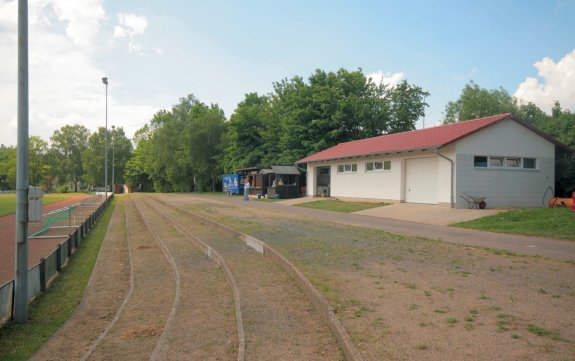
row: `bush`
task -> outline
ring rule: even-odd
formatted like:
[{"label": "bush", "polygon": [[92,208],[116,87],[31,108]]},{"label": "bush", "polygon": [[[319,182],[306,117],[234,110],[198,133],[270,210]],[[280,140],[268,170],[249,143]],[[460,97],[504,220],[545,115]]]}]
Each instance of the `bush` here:
[{"label": "bush", "polygon": [[61,193],[68,193],[69,189],[69,188],[67,185],[63,185],[58,187],[58,192]]}]

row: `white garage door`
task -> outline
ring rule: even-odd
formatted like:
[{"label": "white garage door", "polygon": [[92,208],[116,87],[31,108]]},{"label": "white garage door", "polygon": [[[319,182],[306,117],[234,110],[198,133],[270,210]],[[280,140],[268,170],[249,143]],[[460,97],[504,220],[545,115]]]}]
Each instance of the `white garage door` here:
[{"label": "white garage door", "polygon": [[406,166],[405,202],[420,203],[437,204],[438,202],[437,190],[438,186],[437,179],[437,157],[426,158],[406,159]]}]

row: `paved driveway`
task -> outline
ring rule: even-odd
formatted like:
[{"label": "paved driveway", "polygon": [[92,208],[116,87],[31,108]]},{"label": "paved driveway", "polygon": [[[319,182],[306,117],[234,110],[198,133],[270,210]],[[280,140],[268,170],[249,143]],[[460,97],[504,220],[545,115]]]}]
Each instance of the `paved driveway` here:
[{"label": "paved driveway", "polygon": [[446,206],[406,203],[397,203],[386,206],[368,209],[356,212],[354,213],[364,215],[413,222],[435,225],[444,226],[460,222],[472,220],[499,213],[505,210],[487,209],[457,209]]}]

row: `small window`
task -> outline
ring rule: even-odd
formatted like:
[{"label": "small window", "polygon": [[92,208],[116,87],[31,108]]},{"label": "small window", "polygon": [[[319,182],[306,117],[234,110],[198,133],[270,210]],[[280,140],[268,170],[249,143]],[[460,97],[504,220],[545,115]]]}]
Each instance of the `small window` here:
[{"label": "small window", "polygon": [[521,158],[515,157],[507,157],[506,160],[506,167],[511,168],[516,168],[520,167],[520,162]]},{"label": "small window", "polygon": [[366,172],[374,172],[389,170],[391,169],[391,161],[387,160],[386,161],[380,162],[367,162],[366,165]]},{"label": "small window", "polygon": [[474,159],[474,167],[487,167],[488,165],[487,157],[485,156],[475,156]]},{"label": "small window", "polygon": [[489,167],[503,167],[504,165],[504,157],[489,157]]},{"label": "small window", "polygon": [[338,165],[338,173],[353,173],[357,171],[357,164],[345,164],[341,165]]},{"label": "small window", "polygon": [[523,168],[526,169],[536,169],[536,159],[534,158],[523,158]]}]

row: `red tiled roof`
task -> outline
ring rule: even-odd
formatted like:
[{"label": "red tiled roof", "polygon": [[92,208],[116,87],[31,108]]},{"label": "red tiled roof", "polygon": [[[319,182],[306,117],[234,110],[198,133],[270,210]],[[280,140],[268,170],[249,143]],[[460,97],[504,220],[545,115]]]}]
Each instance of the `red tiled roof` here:
[{"label": "red tiled roof", "polygon": [[370,154],[385,153],[414,149],[430,148],[444,146],[471,134],[479,130],[506,118],[513,118],[511,113],[506,113],[487,117],[418,130],[392,134],[342,143],[297,161],[296,163],[305,163]]}]

